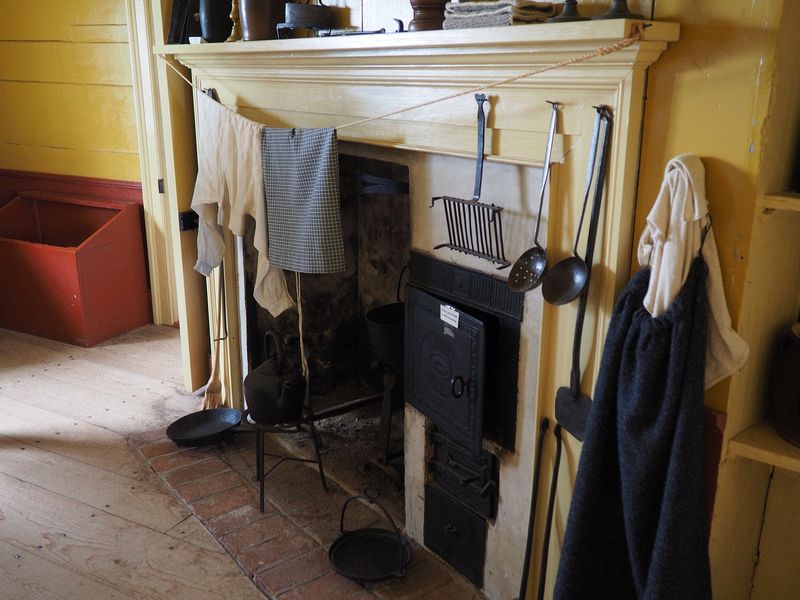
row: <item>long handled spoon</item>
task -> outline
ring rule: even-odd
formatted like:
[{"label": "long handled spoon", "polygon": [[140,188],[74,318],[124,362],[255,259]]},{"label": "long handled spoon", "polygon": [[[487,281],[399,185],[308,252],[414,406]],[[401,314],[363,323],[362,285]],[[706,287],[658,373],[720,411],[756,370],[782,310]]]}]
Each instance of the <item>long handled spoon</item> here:
[{"label": "long handled spoon", "polygon": [[532,290],[541,283],[547,267],[547,257],[545,249],[538,241],[545,192],[551,168],[551,158],[553,142],[556,128],[559,103],[548,101],[552,107],[550,124],[546,148],[544,170],[540,192],[539,205],[534,238],[534,246],[522,254],[514,264],[509,274],[508,282],[511,289],[516,292],[526,292]]},{"label": "long handled spoon", "polygon": [[587,282],[588,270],[585,260],[579,256],[577,251],[595,170],[597,150],[600,130],[601,115],[602,109],[598,107],[594,123],[594,127],[589,155],[583,204],[574,244],[572,256],[560,261],[547,272],[542,285],[542,295],[547,302],[556,305],[562,305],[570,302],[579,296]]},{"label": "long handled spoon", "polygon": [[601,107],[602,112],[601,117],[605,124],[601,147],[599,151],[599,163],[592,212],[589,227],[585,262],[586,274],[586,282],[580,294],[574,334],[572,361],[569,386],[560,387],[557,391],[555,402],[555,412],[558,423],[578,440],[583,440],[592,404],[591,399],[580,391],[580,361],[582,334],[585,314],[587,306],[591,272],[588,266],[592,264],[607,166],[612,123],[612,115],[607,107]]}]

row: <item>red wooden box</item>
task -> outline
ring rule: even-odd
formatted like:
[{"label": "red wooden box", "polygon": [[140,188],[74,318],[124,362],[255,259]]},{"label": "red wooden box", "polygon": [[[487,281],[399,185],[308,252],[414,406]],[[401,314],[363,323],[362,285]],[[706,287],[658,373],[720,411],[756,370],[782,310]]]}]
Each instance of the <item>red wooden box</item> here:
[{"label": "red wooden box", "polygon": [[0,209],[0,327],[6,328],[83,346],[89,346],[151,322],[150,300],[147,288],[144,247],[138,205],[42,192],[23,192]]}]

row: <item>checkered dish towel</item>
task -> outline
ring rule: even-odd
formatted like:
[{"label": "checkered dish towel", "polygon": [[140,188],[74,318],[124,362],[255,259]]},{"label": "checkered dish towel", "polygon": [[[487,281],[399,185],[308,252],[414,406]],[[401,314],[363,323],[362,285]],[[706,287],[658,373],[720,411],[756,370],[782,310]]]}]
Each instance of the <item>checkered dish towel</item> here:
[{"label": "checkered dish towel", "polygon": [[264,127],[261,138],[264,184],[267,208],[269,261],[273,266],[303,273],[331,273],[345,270],[344,249],[341,220],[337,142],[335,129],[278,129]]}]

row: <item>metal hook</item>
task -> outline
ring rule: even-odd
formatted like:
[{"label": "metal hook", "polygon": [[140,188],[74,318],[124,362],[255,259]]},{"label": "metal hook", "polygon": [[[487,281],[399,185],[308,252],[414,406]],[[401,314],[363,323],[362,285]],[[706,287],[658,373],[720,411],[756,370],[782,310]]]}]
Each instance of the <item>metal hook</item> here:
[{"label": "metal hook", "polygon": [[712,218],[710,212],[706,214],[707,222],[703,227],[701,231],[701,242],[699,252],[702,252],[703,247],[707,238],[707,236],[711,229],[712,225]]}]

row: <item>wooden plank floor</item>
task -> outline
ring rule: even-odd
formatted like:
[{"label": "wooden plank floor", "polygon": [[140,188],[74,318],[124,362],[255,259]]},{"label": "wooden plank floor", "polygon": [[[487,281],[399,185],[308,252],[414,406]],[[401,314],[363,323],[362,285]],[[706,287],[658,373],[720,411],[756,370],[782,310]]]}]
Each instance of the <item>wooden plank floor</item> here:
[{"label": "wooden plank floor", "polygon": [[172,328],[148,326],[92,348],[86,349],[0,329],[0,599],[47,600],[170,599],[212,600],[229,597],[239,600],[264,600],[262,594],[182,503],[167,492],[126,443],[125,435],[161,427],[184,414],[198,409],[199,399],[183,392],[178,332]]}]

